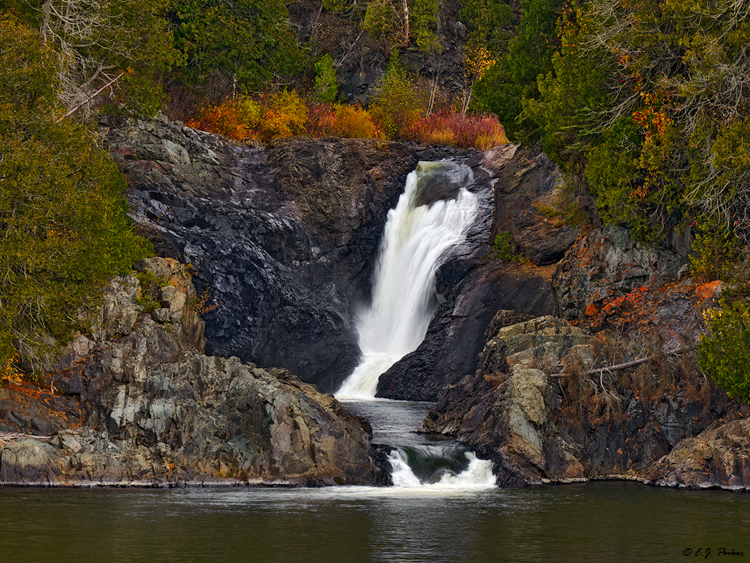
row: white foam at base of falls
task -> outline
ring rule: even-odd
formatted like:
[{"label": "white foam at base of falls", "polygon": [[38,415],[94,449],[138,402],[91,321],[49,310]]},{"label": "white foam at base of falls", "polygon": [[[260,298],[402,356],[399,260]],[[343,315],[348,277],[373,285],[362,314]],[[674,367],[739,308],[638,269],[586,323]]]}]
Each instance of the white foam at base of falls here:
[{"label": "white foam at base of falls", "polygon": [[448,473],[441,476],[440,480],[434,483],[422,483],[419,478],[415,475],[408,464],[406,457],[401,450],[395,449],[389,455],[389,461],[392,467],[392,472],[391,476],[394,487],[410,488],[425,487],[435,491],[491,488],[495,487],[495,477],[492,472],[492,462],[488,460],[480,460],[472,452],[465,452],[466,457],[469,461],[469,466],[462,472],[456,475]]}]

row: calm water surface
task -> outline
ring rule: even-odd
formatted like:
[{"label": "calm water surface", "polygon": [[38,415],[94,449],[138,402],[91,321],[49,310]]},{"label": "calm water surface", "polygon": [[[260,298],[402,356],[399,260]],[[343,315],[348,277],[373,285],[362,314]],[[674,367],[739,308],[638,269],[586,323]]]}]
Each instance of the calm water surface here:
[{"label": "calm water surface", "polygon": [[716,491],[696,492],[658,489],[630,483],[593,483],[521,490],[494,490],[476,493],[436,494],[365,488],[302,489],[81,490],[0,489],[0,559],[4,561],[168,562],[187,561],[270,561],[287,562],[362,561],[445,562],[534,561],[685,561],[703,558],[683,555],[685,549],[712,548],[710,559],[716,559],[721,547],[745,552],[745,556],[719,556],[719,560],[750,560],[750,495]]}]

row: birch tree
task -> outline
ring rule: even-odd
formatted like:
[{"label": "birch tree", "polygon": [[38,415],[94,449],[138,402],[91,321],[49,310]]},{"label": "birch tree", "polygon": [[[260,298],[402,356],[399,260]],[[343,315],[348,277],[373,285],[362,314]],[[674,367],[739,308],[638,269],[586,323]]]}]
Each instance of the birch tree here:
[{"label": "birch tree", "polygon": [[59,75],[59,94],[61,103],[69,110],[80,108],[81,114],[101,100],[93,93],[101,90],[101,94],[119,102],[130,102],[138,110],[153,114],[162,102],[158,82],[161,74],[178,60],[164,14],[165,0],[27,0],[15,10],[24,14],[26,23],[38,28],[41,41],[55,50],[61,60]]}]

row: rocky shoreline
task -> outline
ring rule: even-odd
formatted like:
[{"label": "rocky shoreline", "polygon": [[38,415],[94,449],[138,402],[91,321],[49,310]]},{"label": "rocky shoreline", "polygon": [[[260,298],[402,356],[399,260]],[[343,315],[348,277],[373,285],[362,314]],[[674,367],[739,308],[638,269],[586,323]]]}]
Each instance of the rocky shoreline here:
[{"label": "rocky shoreline", "polygon": [[[354,324],[357,305],[368,300],[370,276],[386,216],[417,160],[453,159],[470,165],[482,211],[463,248],[438,271],[439,308],[423,343],[380,378],[378,396],[435,402],[421,430],[456,439],[494,463],[499,486],[512,487],[618,479],[669,487],[750,489],[750,408],[726,396],[696,367],[694,347],[703,328],[702,310],[715,304],[720,283],[699,284],[687,276],[688,235],[671,239],[668,246],[652,250],[635,243],[621,227],[601,227],[589,201],[580,196],[575,203],[589,218],[574,220],[563,211],[572,202],[555,167],[542,155],[509,144],[484,153],[377,141],[288,139],[263,147],[239,144],[163,120],[106,122],[105,141],[130,182],[128,196],[134,218],[162,256],[140,263],[132,275],[112,281],[90,333],[76,337],[43,383],[0,387],[0,486],[306,486],[389,483],[386,452],[371,444],[370,423],[347,412],[327,391],[333,391],[359,359]],[[500,260],[491,244],[497,235],[509,236],[520,263]]]},{"label": "rocky shoreline", "polygon": [[[76,387],[79,414],[83,424],[61,429],[45,440],[27,438],[0,445],[0,482],[7,484],[57,486],[122,486],[173,486],[188,483],[290,485],[377,484],[388,477],[375,462],[379,455],[370,445],[371,429],[366,421],[346,412],[331,395],[325,395],[282,369],[264,370],[235,358],[208,357],[199,351],[204,344],[201,321],[191,307],[196,295],[184,267],[171,259],[155,258],[140,262],[137,267],[155,287],[144,287],[136,275],[114,280],[108,290],[100,322],[82,358],[71,348],[60,376],[51,378],[49,395],[55,395],[54,386]],[[24,394],[25,388],[11,389],[18,405],[31,401],[43,402],[47,393]],[[143,296],[153,290],[159,296],[153,307],[144,306]],[[67,414],[58,411],[58,419],[47,424],[63,424]]]}]

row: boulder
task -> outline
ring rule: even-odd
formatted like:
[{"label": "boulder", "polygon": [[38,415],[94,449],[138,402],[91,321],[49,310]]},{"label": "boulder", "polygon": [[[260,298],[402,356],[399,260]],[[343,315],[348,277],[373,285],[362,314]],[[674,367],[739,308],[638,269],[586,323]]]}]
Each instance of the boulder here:
[{"label": "boulder", "polygon": [[694,437],[682,440],[668,454],[658,461],[649,474],[649,478],[659,485],[663,486],[699,489],[710,488],[719,488],[743,491],[750,491],[750,417],[725,423],[716,428],[708,429]]},{"label": "boulder", "polygon": [[41,441],[30,438],[25,438],[8,444],[0,450],[0,484],[44,486],[56,485],[61,474],[59,467],[55,462],[56,452],[55,448]]}]

